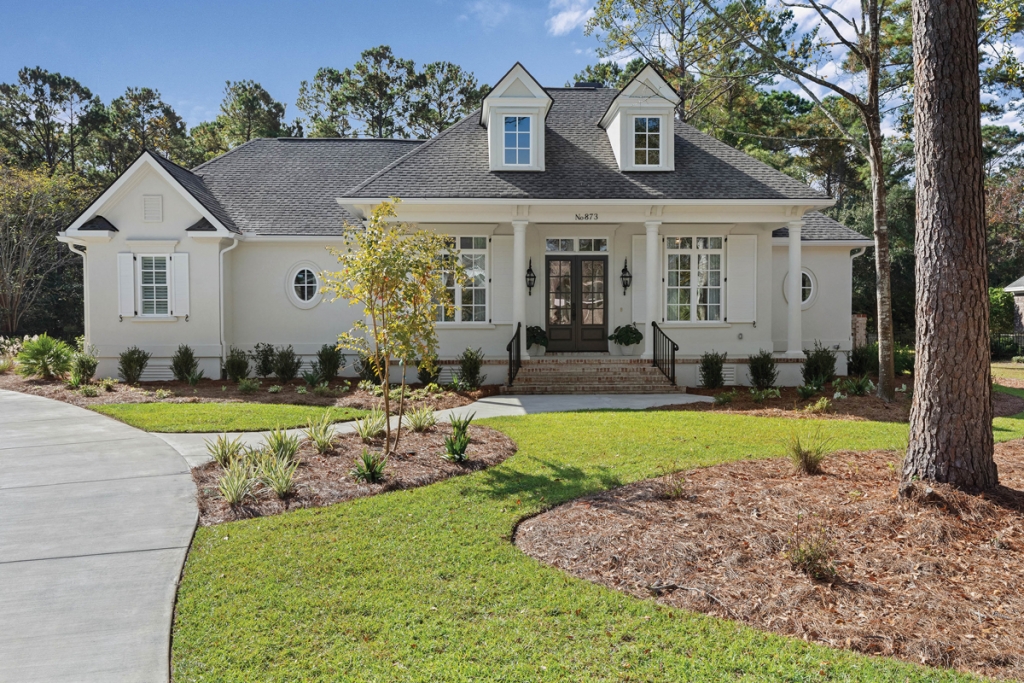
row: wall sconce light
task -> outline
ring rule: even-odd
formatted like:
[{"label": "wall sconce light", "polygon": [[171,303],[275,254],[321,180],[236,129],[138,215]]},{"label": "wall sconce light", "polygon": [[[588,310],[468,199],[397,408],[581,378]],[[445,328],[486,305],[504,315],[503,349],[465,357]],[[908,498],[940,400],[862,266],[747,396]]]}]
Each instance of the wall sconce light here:
[{"label": "wall sconce light", "polygon": [[622,283],[624,296],[631,285],[632,279],[632,275],[628,268],[628,259],[624,259],[624,266],[621,272],[620,278]]},{"label": "wall sconce light", "polygon": [[532,268],[532,257],[529,263],[528,269],[526,273],[526,283],[529,290],[529,295],[532,295],[532,288],[536,285],[536,281],[537,277]]}]

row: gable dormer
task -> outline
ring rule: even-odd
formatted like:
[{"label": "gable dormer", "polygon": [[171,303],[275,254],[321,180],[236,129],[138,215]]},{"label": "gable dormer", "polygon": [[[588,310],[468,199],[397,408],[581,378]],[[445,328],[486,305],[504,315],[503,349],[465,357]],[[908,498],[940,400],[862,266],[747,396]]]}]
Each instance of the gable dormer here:
[{"label": "gable dormer", "polygon": [[599,123],[606,131],[621,171],[674,171],[674,111],[680,100],[675,92],[653,66],[648,64],[619,92]]},{"label": "gable dormer", "polygon": [[491,171],[543,171],[545,166],[544,121],[553,99],[518,61],[507,74],[500,80],[483,101],[481,112],[481,123],[488,131],[489,167]]}]

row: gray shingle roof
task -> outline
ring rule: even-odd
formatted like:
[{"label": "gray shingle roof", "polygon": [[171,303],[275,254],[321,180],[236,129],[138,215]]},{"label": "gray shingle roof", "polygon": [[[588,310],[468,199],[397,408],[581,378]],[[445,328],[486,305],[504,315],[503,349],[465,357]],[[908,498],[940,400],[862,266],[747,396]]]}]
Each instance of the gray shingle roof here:
[{"label": "gray shingle roof", "polygon": [[486,129],[479,124],[479,113],[474,113],[345,194],[348,198],[377,198],[396,196],[407,198],[614,199],[824,199],[825,195],[682,122],[675,122],[675,172],[620,172],[606,133],[597,124],[618,91],[613,89],[548,89],[553,102],[546,120],[545,172],[493,172],[489,170]]},{"label": "gray shingle roof", "polygon": [[[819,212],[810,212],[804,215],[800,241],[848,240],[861,240],[868,244],[872,244],[873,240],[849,228],[829,217]],[[789,234],[788,228],[784,227],[773,231],[772,236],[779,238],[788,238]]]},{"label": "gray shingle roof", "polygon": [[105,218],[98,215],[93,218],[82,225],[78,230],[85,231],[109,231],[118,232],[118,229]]},{"label": "gray shingle roof", "polygon": [[420,145],[423,141],[407,140],[282,138],[253,140],[215,159],[195,168],[192,172],[232,217],[235,224],[245,233],[291,235],[331,235],[340,233],[346,222],[358,222],[335,201],[346,189],[354,186]]},{"label": "gray shingle roof", "polygon": [[220,222],[229,230],[237,233],[241,232],[232,217],[219,200],[205,183],[202,178],[191,171],[180,166],[153,152],[152,156],[201,204]]}]

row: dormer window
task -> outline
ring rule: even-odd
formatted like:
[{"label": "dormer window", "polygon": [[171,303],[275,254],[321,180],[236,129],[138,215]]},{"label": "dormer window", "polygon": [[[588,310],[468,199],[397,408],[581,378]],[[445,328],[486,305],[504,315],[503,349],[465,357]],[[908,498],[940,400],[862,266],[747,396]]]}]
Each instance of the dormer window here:
[{"label": "dormer window", "polygon": [[530,154],[531,144],[531,128],[529,116],[504,116],[504,163],[509,166],[516,165],[527,166],[531,164]]},{"label": "dormer window", "polygon": [[645,117],[639,116],[634,118],[634,163],[638,166],[660,166],[661,162],[660,148],[661,142],[661,117]]}]

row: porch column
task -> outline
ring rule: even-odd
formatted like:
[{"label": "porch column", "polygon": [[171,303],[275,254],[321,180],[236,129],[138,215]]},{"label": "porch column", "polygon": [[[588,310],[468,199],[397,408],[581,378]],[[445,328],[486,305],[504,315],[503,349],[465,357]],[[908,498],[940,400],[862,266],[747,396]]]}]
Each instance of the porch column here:
[{"label": "porch column", "polygon": [[788,335],[786,357],[803,358],[802,341],[802,265],[801,242],[802,219],[788,223],[788,248],[789,274],[787,286],[788,318]]},{"label": "porch column", "polygon": [[526,243],[526,229],[529,221],[523,220],[512,221],[514,235],[513,246],[513,278],[512,289],[513,311],[513,333],[518,324],[522,324],[520,352],[523,359],[529,358],[526,348],[525,338],[526,334],[526,284],[525,280],[527,268]]},{"label": "porch column", "polygon": [[651,322],[657,320],[660,316],[659,310],[661,285],[660,242],[659,228],[662,221],[645,221],[646,233],[646,283],[645,288],[646,304],[644,327],[646,331],[645,338],[645,346],[642,358],[653,359],[654,355],[654,334]]}]

